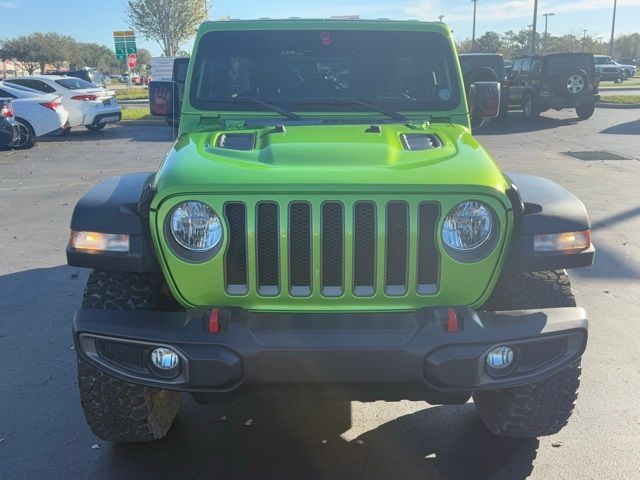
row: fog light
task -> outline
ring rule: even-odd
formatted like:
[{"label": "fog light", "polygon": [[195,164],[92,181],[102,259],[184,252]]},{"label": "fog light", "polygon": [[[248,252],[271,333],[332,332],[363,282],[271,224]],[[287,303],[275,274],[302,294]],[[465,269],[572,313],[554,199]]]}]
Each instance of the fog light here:
[{"label": "fog light", "polygon": [[508,367],[512,364],[513,360],[514,354],[512,349],[506,346],[501,346],[492,350],[487,356],[486,360],[489,367],[499,370]]},{"label": "fog light", "polygon": [[180,359],[177,353],[168,348],[160,347],[155,349],[151,353],[151,359],[154,366],[162,370],[169,370],[173,369],[178,366]]}]

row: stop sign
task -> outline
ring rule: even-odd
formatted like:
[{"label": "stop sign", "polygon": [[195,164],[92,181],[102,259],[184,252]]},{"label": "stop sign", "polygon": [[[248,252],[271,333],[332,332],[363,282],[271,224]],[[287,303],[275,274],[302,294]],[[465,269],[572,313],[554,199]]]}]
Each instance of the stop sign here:
[{"label": "stop sign", "polygon": [[136,65],[137,60],[137,56],[135,53],[131,53],[128,57],[128,59],[127,63],[130,68],[134,68]]}]

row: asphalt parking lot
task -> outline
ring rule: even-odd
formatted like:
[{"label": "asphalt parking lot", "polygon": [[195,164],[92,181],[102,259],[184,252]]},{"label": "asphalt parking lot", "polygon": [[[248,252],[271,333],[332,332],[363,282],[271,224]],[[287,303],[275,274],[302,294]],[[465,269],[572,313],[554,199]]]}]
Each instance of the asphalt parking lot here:
[{"label": "asphalt parking lot", "polygon": [[[200,406],[185,396],[176,424],[165,440],[149,445],[114,445],[95,439],[84,422],[75,385],[75,359],[70,332],[71,315],[80,303],[87,272],[66,266],[64,252],[72,208],[80,196],[101,180],[120,173],[155,169],[172,142],[171,130],[163,126],[114,126],[100,133],[73,131],[68,137],[43,139],[34,150],[0,153],[0,361],[0,479],[145,478],[270,479],[387,479],[628,479],[640,477],[640,405],[635,397],[640,390],[640,329],[637,321],[640,295],[640,110],[598,110],[590,121],[578,123],[572,112],[546,113],[535,123],[526,123],[519,113],[512,113],[504,126],[490,125],[476,133],[504,170],[547,176],[574,192],[585,202],[593,222],[597,259],[593,267],[571,273],[579,304],[587,308],[591,321],[589,346],[584,358],[580,397],[569,425],[558,435],[537,440],[510,440],[493,437],[483,429],[472,405],[432,407],[422,402],[383,403],[241,404],[225,408]],[[612,151],[628,159],[584,161],[566,156],[563,151]]]}]

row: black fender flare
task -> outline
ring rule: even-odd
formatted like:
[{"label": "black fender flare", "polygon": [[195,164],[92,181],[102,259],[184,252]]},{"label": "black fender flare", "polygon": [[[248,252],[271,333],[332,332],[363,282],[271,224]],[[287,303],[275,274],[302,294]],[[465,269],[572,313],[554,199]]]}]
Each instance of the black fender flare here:
[{"label": "black fender flare", "polygon": [[80,199],[74,209],[70,224],[71,231],[85,231],[105,233],[126,234],[130,236],[130,252],[88,252],[75,249],[68,243],[66,251],[67,263],[71,266],[121,271],[140,272],[156,272],[160,270],[151,240],[148,216],[148,208],[153,192],[151,185],[155,174],[150,172],[144,172],[116,176],[108,179],[97,185]]},{"label": "black fender flare", "polygon": [[512,183],[508,193],[514,208],[515,223],[509,255],[503,270],[525,272],[585,267],[592,265],[596,248],[592,245],[585,251],[569,254],[555,254],[535,255],[534,250],[534,236],[540,234],[550,234],[591,230],[591,224],[584,204],[573,194],[559,185],[545,178],[525,174],[505,173],[506,178]]}]

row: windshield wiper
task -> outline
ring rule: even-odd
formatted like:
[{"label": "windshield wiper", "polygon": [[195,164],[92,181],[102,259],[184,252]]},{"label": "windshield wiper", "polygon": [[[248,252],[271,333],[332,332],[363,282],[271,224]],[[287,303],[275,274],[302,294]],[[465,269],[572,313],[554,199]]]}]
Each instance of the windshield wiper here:
[{"label": "windshield wiper", "polygon": [[236,97],[231,99],[212,100],[212,103],[250,103],[256,105],[261,106],[293,120],[301,120],[302,117],[293,112],[278,105],[267,102],[251,97]]},{"label": "windshield wiper", "polygon": [[302,102],[305,104],[332,105],[356,105],[363,106],[371,110],[382,114],[395,120],[404,122],[408,121],[408,118],[401,114],[393,111],[388,110],[371,103],[355,99],[335,99],[337,100],[315,101]]}]

